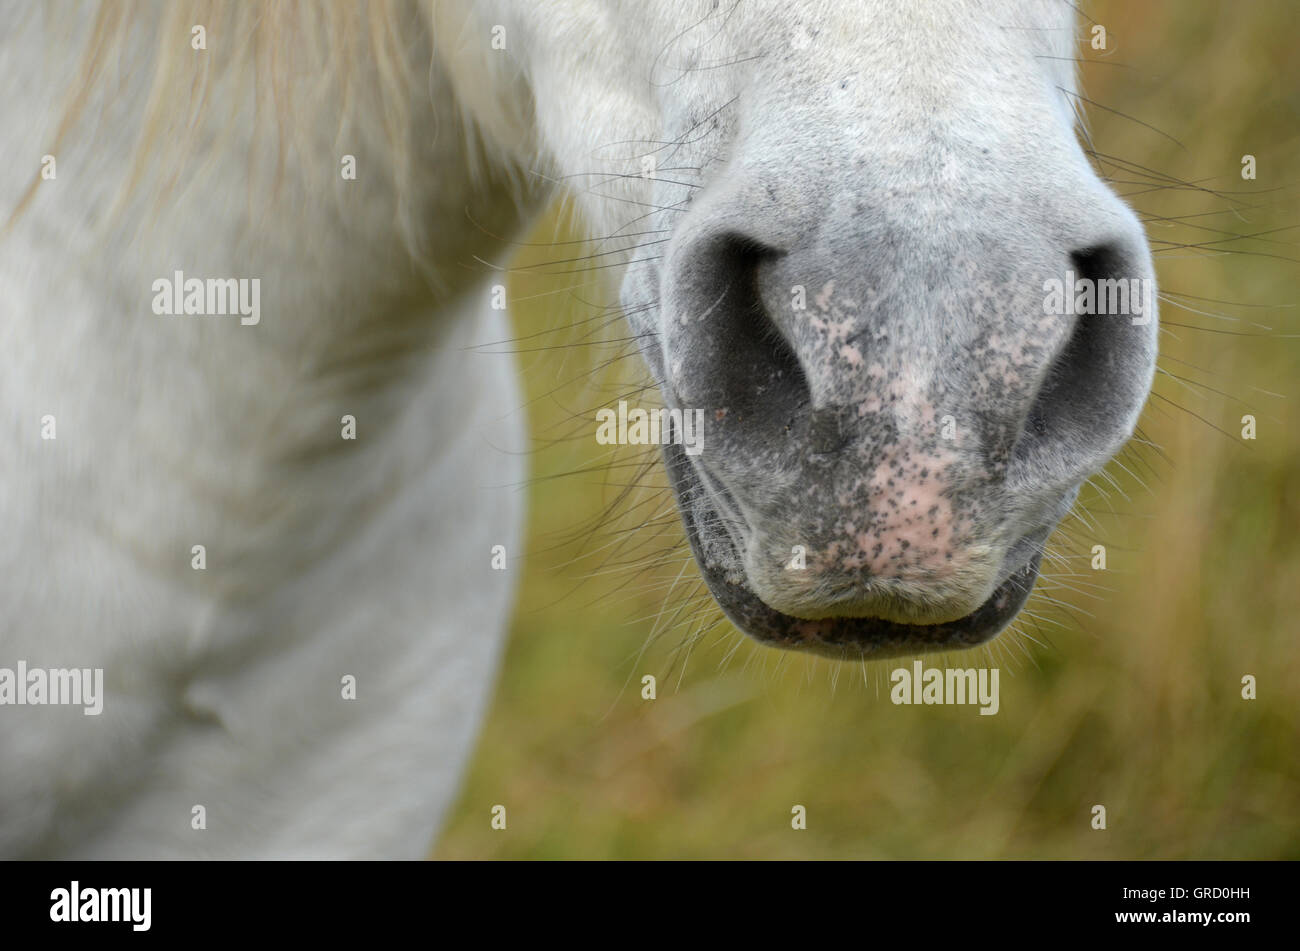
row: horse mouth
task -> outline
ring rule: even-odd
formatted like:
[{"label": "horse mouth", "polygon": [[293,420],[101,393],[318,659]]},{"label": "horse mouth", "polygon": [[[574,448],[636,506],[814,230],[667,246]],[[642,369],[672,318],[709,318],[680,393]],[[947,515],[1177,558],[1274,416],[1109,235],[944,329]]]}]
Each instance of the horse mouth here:
[{"label": "horse mouth", "polygon": [[869,617],[834,617],[810,620],[786,614],[769,606],[744,584],[736,581],[705,549],[705,539],[698,524],[701,513],[717,521],[710,494],[679,447],[665,445],[665,460],[695,560],[716,602],[735,626],[752,639],[767,646],[818,654],[836,659],[879,659],[923,653],[972,648],[992,640],[1017,616],[1035,585],[1041,561],[1041,545],[1015,545],[1013,551],[1029,548],[1026,560],[1008,570],[1003,580],[981,606],[962,618],[937,624],[910,624]]}]

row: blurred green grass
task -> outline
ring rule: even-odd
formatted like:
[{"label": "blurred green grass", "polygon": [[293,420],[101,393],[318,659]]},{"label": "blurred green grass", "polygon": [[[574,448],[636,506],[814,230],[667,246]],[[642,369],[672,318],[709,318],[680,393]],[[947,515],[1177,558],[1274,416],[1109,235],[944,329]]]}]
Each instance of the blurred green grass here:
[{"label": "blurred green grass", "polygon": [[[1001,712],[986,718],[970,707],[895,707],[888,699],[890,661],[860,667],[777,653],[743,641],[702,594],[660,472],[643,472],[635,448],[609,456],[594,441],[593,411],[641,385],[636,356],[622,342],[589,345],[614,294],[525,270],[511,277],[533,431],[538,437],[522,593],[495,701],[462,795],[434,855],[447,858],[1300,858],[1300,436],[1296,382],[1299,329],[1295,231],[1193,249],[1176,246],[1224,238],[1197,226],[1251,234],[1295,225],[1300,117],[1296,54],[1300,15],[1292,2],[1151,1],[1092,3],[1087,12],[1107,27],[1111,49],[1102,55],[1080,43],[1085,96],[1157,127],[1180,145],[1113,111],[1088,109],[1095,148],[1136,166],[1105,168],[1142,214],[1182,220],[1149,220],[1163,290],[1206,299],[1162,303],[1161,373],[1141,425],[1150,446],[1136,443],[1082,499],[1087,516],[1070,521],[1056,543],[1073,567],[1049,571],[1016,634],[1006,633],[987,651],[925,661],[1002,667]],[[1094,542],[1108,546],[1108,569],[1093,573],[1085,556]],[[1247,411],[1258,417],[1258,439],[1243,444],[1234,439]],[[530,241],[570,237],[554,215]],[[1246,152],[1258,156],[1258,180],[1241,181],[1240,162]],[[631,483],[640,485],[619,516],[601,521]],[[573,257],[572,247],[535,251],[525,262]],[[509,829],[492,831],[488,810],[507,805]],[[641,700],[640,677],[658,676],[658,700]],[[1091,829],[1090,808],[1107,806],[1108,830]],[[789,827],[796,802],[809,811],[806,832]],[[1242,700],[1240,679],[1258,677],[1258,700]],[[1214,217],[1233,201],[1255,207]],[[1200,185],[1171,189],[1163,175]],[[658,616],[662,635],[645,649]],[[602,338],[623,336],[617,323]]]}]

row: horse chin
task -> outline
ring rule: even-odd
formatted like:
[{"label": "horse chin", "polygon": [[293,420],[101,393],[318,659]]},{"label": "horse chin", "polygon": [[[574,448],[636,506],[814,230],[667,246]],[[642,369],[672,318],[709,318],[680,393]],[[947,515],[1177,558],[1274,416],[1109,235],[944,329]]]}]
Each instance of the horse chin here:
[{"label": "horse chin", "polygon": [[730,621],[750,638],[766,646],[817,654],[837,659],[876,659],[971,648],[992,640],[1014,619],[1026,602],[1038,576],[1045,530],[1028,534],[1009,551],[1003,570],[1003,580],[978,608],[961,618],[937,624],[910,624],[870,617],[800,618],[780,612],[765,603],[745,584],[735,543],[726,531],[707,529],[701,524],[704,518],[715,525],[725,524],[690,462],[675,446],[666,446],[665,461],[695,560],[714,598]]}]

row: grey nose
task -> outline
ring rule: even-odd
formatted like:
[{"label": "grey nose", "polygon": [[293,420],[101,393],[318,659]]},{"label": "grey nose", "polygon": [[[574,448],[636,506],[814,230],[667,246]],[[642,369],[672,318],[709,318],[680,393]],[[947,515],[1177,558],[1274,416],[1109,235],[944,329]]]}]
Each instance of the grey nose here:
[{"label": "grey nose", "polygon": [[802,456],[832,456],[856,438],[951,421],[955,444],[972,465],[1031,480],[1043,466],[1076,477],[1099,465],[1124,441],[1148,388],[1155,349],[1153,299],[1141,315],[1052,312],[1046,288],[1072,280],[1095,287],[1134,286],[1154,298],[1149,255],[1139,235],[1119,229],[1087,247],[1059,248],[1035,236],[977,233],[936,238],[897,230],[839,228],[810,248],[776,249],[734,231],[703,237],[684,253],[669,288],[673,317],[665,329],[666,373],[678,405],[727,410],[736,424],[730,439],[750,441],[751,454],[777,447]]},{"label": "grey nose", "polygon": [[[976,219],[961,230],[927,227],[928,213],[915,220],[832,213],[817,227],[781,244],[738,227],[736,216],[724,216],[720,227],[701,227],[671,255],[664,282],[663,370],[670,401],[715,419],[700,466],[704,484],[728,495],[728,509],[739,517],[747,581],[769,606],[797,617],[876,614],[906,623],[930,623],[975,609],[999,580],[1005,553],[1059,518],[1065,499],[1127,439],[1149,386],[1155,351],[1154,316],[1135,321],[1125,314],[1087,315],[1048,305],[1052,283],[1127,283],[1151,277],[1149,255],[1135,222],[1102,209],[1099,225],[1012,227],[1005,221]],[[781,567],[795,545],[814,553],[814,569],[795,579]]]}]

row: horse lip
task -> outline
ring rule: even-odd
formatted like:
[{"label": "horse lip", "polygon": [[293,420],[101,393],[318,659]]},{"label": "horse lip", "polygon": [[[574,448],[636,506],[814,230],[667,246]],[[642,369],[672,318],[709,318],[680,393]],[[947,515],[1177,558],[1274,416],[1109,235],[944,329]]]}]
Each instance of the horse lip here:
[{"label": "horse lip", "polygon": [[1039,559],[1037,555],[1029,563],[1015,570],[978,609],[957,621],[928,625],[912,625],[866,617],[841,617],[810,621],[786,615],[771,608],[746,589],[731,584],[725,594],[706,576],[715,597],[726,614],[740,629],[757,641],[770,646],[819,654],[837,659],[857,658],[877,659],[975,647],[992,639],[1018,614],[1034,585],[1038,573]]},{"label": "horse lip", "polygon": [[837,659],[876,659],[974,647],[991,640],[1016,617],[1034,587],[1041,561],[1041,546],[1034,545],[1028,561],[1012,569],[983,604],[962,618],[943,623],[914,625],[868,617],[837,617],[812,620],[787,615],[769,606],[744,585],[732,580],[703,556],[699,532],[689,505],[682,504],[685,483],[710,496],[690,463],[675,446],[665,446],[665,459],[694,558],[715,600],[735,626],[759,643],[784,649],[815,653]]}]

